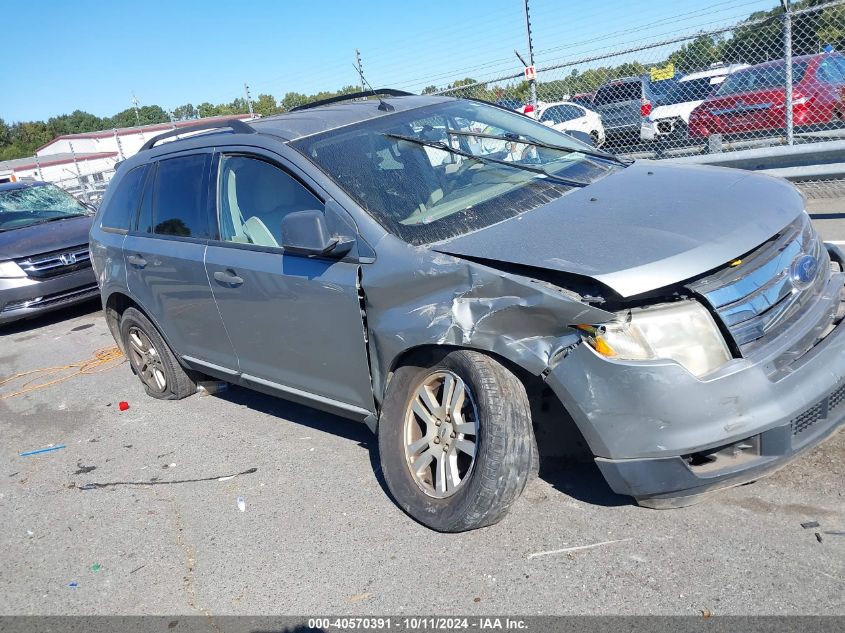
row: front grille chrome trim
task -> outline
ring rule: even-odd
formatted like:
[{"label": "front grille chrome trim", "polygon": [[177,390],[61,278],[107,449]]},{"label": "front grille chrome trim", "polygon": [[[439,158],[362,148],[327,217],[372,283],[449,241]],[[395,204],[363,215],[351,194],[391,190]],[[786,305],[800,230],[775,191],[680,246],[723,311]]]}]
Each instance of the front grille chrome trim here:
[{"label": "front grille chrome trim", "polygon": [[88,245],[81,245],[64,250],[37,255],[15,261],[29,277],[36,278],[50,277],[74,271],[90,265],[90,257]]},{"label": "front grille chrome trim", "polygon": [[[726,327],[743,356],[785,331],[823,297],[832,273],[829,256],[806,214],[802,216],[771,239],[747,255],[715,273],[691,283],[688,287],[710,305]],[[802,254],[813,255],[818,261],[818,271],[807,287],[800,287],[792,280],[791,265]]]}]

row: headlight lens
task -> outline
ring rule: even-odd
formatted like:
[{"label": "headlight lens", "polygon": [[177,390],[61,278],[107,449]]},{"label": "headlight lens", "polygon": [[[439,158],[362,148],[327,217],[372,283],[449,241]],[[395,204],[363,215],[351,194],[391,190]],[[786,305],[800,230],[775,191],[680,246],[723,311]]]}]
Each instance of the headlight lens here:
[{"label": "headlight lens", "polygon": [[627,310],[618,314],[620,320],[595,326],[579,326],[589,344],[599,353],[607,357],[629,360],[671,359],[679,363],[695,376],[700,377],[718,368],[733,357],[711,314],[700,304],[692,299],[683,301]]},{"label": "headlight lens", "polygon": [[25,278],[26,274],[18,265],[15,261],[0,261],[0,278]]}]

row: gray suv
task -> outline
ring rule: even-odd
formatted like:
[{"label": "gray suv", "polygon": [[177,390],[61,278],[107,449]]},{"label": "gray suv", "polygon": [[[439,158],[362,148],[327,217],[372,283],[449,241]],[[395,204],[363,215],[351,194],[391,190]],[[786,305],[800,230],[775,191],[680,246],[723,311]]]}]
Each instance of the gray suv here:
[{"label": "gray suv", "polygon": [[584,441],[610,488],[653,508],[691,504],[708,491],[757,479],[830,435],[845,419],[845,333],[843,329],[843,252],[817,238],[798,192],[785,181],[741,171],[621,160],[504,108],[473,101],[381,91],[378,98],[342,103],[332,100],[252,122],[172,132],[153,139],[118,169],[91,230],[91,252],[109,327],[149,395],[173,400],[194,394],[196,379],[207,375],[364,422],[378,435],[381,470],[395,502],[413,518],[439,531],[461,531],[492,524],[502,518],[538,468],[539,452],[552,436],[534,430],[544,408],[567,441]]}]

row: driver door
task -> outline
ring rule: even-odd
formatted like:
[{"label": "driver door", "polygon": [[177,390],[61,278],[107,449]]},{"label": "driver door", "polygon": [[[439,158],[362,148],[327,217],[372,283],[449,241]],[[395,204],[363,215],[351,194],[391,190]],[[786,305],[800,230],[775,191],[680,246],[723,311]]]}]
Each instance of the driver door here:
[{"label": "driver door", "polygon": [[216,161],[218,240],[208,243],[205,264],[214,297],[238,357],[242,381],[249,386],[278,393],[296,400],[362,419],[375,410],[357,284],[358,262],[326,259],[286,253],[282,247],[281,220],[290,212],[324,208],[324,197],[296,176],[277,156],[253,152],[220,153]]}]

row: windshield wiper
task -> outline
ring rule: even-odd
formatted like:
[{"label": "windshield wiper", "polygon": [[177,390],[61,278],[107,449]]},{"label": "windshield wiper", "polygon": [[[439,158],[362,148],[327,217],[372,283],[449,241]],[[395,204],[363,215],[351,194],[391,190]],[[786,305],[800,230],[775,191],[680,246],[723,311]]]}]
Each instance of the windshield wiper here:
[{"label": "windshield wiper", "polygon": [[477,133],[446,129],[446,133],[450,135],[484,138],[512,142],[522,143],[542,148],[567,152],[577,153],[626,166],[632,164],[634,160],[626,160],[609,153],[576,148],[572,148],[546,143],[527,136],[515,134],[496,135],[483,133]]},{"label": "windshield wiper", "polygon": [[474,154],[452,147],[447,144],[440,141],[430,141],[403,135],[388,133],[384,133],[384,136],[448,152],[457,155],[462,156],[468,159],[497,164],[541,175],[550,180],[569,186],[581,188],[589,185],[590,183],[583,181],[564,178],[551,174],[540,168],[513,162],[497,159],[487,156]]},{"label": "windshield wiper", "polygon": [[53,217],[51,218],[42,219],[25,226],[32,226],[57,221],[68,219],[72,217],[82,217],[84,214],[69,214],[69,215]]}]

